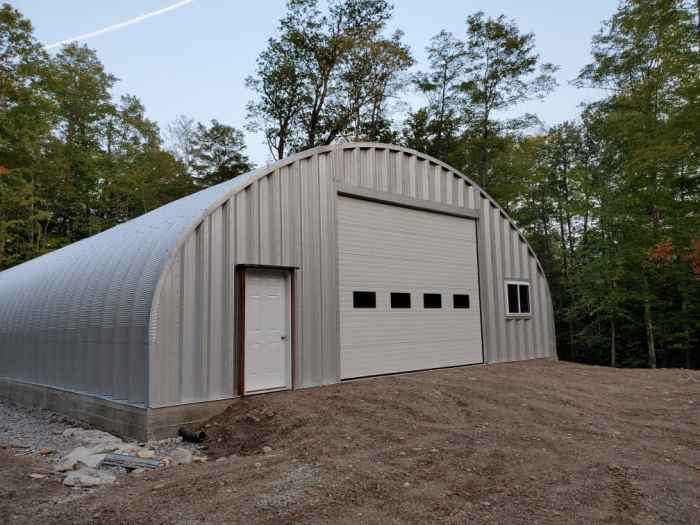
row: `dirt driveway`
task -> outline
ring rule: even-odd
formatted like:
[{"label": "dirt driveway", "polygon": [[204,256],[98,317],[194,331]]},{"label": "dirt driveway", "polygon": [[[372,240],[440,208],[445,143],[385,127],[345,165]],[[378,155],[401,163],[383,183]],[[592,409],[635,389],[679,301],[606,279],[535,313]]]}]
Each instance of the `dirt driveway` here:
[{"label": "dirt driveway", "polygon": [[252,397],[234,404],[226,413],[210,422],[208,463],[175,467],[121,478],[119,484],[86,493],[65,488],[55,478],[30,479],[26,473],[41,471],[40,460],[16,457],[0,450],[0,516],[12,523],[421,523],[693,523],[700,523],[700,373],[681,370],[616,370],[542,360],[529,362],[449,369],[373,379],[313,389]]}]

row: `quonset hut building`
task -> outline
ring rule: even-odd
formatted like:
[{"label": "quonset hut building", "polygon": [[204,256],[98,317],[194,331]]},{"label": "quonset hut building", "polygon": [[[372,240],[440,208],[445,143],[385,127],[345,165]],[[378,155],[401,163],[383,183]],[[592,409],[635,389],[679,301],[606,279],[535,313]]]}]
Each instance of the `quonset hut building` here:
[{"label": "quonset hut building", "polygon": [[179,425],[201,421],[226,407],[233,398],[252,393],[317,386],[363,376],[555,356],[552,301],[546,278],[533,250],[501,207],[470,179],[434,158],[395,145],[352,143],[316,148],[173,202],[133,220],[0,273],[0,395],[15,401],[73,415],[110,431],[143,439],[172,435]]}]

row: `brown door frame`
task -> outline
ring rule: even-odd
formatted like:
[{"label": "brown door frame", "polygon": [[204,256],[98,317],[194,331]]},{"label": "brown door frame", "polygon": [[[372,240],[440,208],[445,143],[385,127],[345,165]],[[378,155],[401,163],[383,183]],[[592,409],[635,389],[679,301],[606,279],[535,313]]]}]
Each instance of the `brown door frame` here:
[{"label": "brown door frame", "polygon": [[276,270],[286,272],[290,278],[289,317],[290,326],[291,380],[290,390],[295,388],[295,376],[297,353],[296,298],[296,271],[299,267],[287,266],[264,265],[250,264],[238,264],[235,268],[235,294],[234,325],[237,332],[234,343],[234,361],[237,367],[237,392],[239,396],[245,396],[245,329],[246,275],[247,269]]}]

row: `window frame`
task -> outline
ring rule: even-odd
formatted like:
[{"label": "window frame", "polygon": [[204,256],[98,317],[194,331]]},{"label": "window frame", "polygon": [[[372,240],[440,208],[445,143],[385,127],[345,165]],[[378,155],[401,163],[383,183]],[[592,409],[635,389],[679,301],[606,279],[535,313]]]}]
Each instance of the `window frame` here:
[{"label": "window frame", "polygon": [[[505,316],[508,318],[519,318],[523,319],[528,318],[532,318],[532,288],[530,281],[523,279],[506,279],[504,282],[504,296]],[[510,309],[508,289],[509,285],[513,285],[517,287],[518,312],[510,312]],[[525,313],[520,313],[521,299],[521,286],[526,286],[528,295],[529,312]]]}]

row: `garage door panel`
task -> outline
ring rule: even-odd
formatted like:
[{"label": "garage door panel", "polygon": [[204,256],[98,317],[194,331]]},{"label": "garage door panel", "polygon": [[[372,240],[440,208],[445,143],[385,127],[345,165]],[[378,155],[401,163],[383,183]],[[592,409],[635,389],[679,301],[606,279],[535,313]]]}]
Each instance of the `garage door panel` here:
[{"label": "garage door panel", "polygon": [[[341,377],[346,378],[482,362],[481,330],[477,275],[475,222],[471,220],[348,198],[340,196],[338,209],[339,261],[339,300],[341,323]],[[353,291],[370,291],[376,293],[376,309],[353,308]],[[410,309],[391,309],[390,292],[411,293]],[[424,309],[423,293],[439,293],[442,297],[442,309]],[[469,294],[470,309],[453,308],[453,294]]]}]

